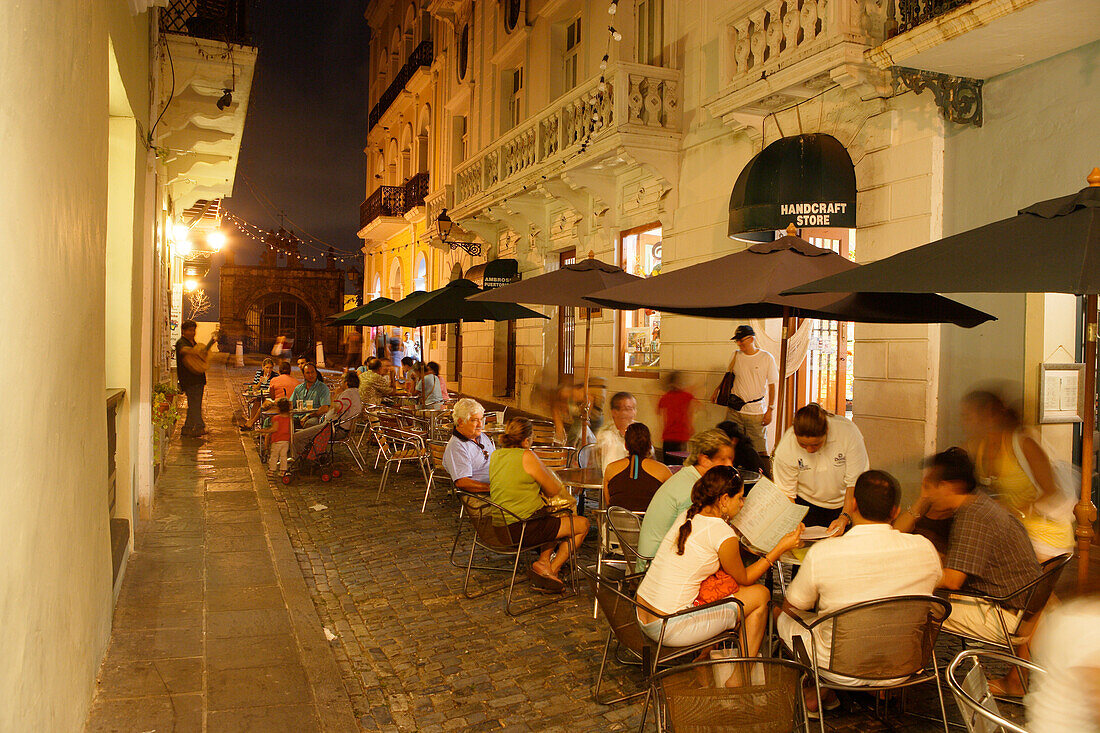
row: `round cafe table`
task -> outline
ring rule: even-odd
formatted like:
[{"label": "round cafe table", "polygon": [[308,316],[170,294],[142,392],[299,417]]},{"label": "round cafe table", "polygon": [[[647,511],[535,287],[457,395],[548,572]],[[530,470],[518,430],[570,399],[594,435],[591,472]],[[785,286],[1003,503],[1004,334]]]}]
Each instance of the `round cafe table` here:
[{"label": "round cafe table", "polygon": [[594,506],[598,507],[602,505],[602,498],[603,476],[602,472],[598,467],[574,468],[557,469],[554,473],[578,500],[578,513],[582,515],[586,497],[595,496]]}]

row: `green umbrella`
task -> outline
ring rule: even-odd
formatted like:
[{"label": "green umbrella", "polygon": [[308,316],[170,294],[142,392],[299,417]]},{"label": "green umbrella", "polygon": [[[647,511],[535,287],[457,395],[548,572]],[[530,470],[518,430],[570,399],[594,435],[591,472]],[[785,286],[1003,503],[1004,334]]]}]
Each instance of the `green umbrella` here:
[{"label": "green umbrella", "polygon": [[474,282],[464,279],[459,279],[441,288],[429,292],[417,291],[398,302],[376,311],[366,318],[361,325],[387,325],[416,327],[428,325],[455,323],[462,321],[504,321],[525,318],[549,318],[542,314],[514,303],[498,303],[467,300],[470,296],[483,292]]},{"label": "green umbrella", "polygon": [[355,323],[358,319],[371,313],[380,308],[393,304],[394,300],[383,297],[378,297],[363,305],[354,307],[337,314],[328,317],[329,325],[337,326],[342,325],[362,325]]}]

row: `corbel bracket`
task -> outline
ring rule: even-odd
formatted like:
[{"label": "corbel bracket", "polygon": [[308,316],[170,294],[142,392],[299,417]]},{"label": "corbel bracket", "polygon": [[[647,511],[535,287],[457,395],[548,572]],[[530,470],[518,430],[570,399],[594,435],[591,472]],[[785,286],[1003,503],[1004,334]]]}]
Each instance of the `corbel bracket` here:
[{"label": "corbel bracket", "polygon": [[978,127],[982,127],[982,88],[985,80],[954,76],[925,70],[894,66],[891,70],[896,87],[904,86],[918,94],[927,89],[932,92],[935,102],[947,119],[958,124],[969,124]]}]

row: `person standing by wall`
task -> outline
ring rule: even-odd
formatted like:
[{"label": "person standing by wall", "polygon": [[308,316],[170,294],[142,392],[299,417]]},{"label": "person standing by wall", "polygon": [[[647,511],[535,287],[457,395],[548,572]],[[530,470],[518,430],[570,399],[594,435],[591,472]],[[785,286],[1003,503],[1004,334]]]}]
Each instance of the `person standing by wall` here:
[{"label": "person standing by wall", "polygon": [[363,339],[360,327],[355,327],[351,329],[346,341],[346,362],[345,371],[353,370],[357,370],[363,362]]},{"label": "person standing by wall", "polygon": [[[732,372],[735,376],[728,399],[726,419],[739,424],[755,450],[763,455],[767,453],[765,429],[773,421],[773,409],[779,377],[778,370],[774,356],[756,345],[755,332],[751,326],[742,324],[736,330],[733,339],[739,347],[731,359],[727,372]],[[719,395],[717,389],[711,401],[717,401]]]},{"label": "person standing by wall", "polygon": [[178,382],[180,389],[187,397],[187,412],[185,421],[180,434],[185,437],[197,437],[206,433],[205,424],[202,417],[202,404],[206,382],[205,372],[193,370],[187,357],[198,352],[199,348],[195,340],[197,328],[197,323],[193,320],[187,319],[181,325],[181,338],[175,343]]}]

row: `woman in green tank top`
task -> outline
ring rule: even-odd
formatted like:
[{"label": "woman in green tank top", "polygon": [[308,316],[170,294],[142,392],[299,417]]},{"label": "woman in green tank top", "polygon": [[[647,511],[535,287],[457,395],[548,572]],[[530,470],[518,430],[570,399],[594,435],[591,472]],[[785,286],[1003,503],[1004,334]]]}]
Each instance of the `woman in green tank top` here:
[{"label": "woman in green tank top", "polygon": [[515,418],[509,422],[502,438],[502,447],[492,453],[489,466],[490,482],[490,500],[505,510],[498,522],[506,525],[512,541],[524,547],[542,547],[539,559],[531,566],[539,581],[533,584],[538,591],[560,593],[565,587],[557,574],[570,556],[570,536],[574,548],[579,547],[589,529],[588,519],[570,514],[550,514],[543,497],[556,497],[564,488],[559,479],[544,466],[536,454],[531,450],[533,429],[530,421],[525,418]]}]

